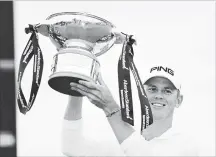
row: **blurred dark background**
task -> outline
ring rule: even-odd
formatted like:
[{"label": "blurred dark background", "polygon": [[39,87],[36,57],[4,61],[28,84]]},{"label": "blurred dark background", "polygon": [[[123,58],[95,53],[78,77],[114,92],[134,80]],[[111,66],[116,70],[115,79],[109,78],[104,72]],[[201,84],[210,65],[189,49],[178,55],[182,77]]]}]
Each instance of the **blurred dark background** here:
[{"label": "blurred dark background", "polygon": [[14,29],[13,20],[13,2],[11,1],[0,1],[0,157],[16,157],[16,151],[17,153],[16,146],[16,116],[15,89],[15,79],[14,58],[14,38],[13,27]]}]

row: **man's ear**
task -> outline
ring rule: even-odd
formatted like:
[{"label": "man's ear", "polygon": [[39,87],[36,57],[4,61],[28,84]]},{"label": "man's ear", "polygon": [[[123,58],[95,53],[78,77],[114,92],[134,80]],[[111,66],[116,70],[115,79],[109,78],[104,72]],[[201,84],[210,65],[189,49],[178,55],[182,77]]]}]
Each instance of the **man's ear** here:
[{"label": "man's ear", "polygon": [[180,94],[180,91],[178,91],[177,98],[176,108],[178,108],[182,103],[183,99],[183,95]]}]

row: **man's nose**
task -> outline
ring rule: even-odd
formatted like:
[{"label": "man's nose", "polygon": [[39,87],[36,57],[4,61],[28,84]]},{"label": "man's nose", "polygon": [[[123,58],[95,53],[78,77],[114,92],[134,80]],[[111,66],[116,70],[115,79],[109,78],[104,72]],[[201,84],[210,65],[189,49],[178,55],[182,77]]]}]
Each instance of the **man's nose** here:
[{"label": "man's nose", "polygon": [[155,99],[163,99],[163,97],[162,93],[158,93],[155,95]]}]

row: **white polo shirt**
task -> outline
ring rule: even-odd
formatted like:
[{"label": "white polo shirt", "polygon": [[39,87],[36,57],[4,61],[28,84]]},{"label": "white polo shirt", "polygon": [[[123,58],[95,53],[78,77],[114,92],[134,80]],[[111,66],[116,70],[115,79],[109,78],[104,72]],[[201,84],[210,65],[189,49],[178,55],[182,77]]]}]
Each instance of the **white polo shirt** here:
[{"label": "white polo shirt", "polygon": [[142,135],[140,135],[140,133],[136,131],[124,141],[121,145],[122,149],[127,156],[198,156],[198,149],[197,144],[192,137],[189,136],[183,133],[178,133],[180,132],[175,131],[171,128],[159,137],[156,137],[149,141],[146,141]]},{"label": "white polo shirt", "polygon": [[176,132],[172,128],[167,131],[159,137],[157,137],[147,142],[141,134],[137,130],[130,136],[124,140],[119,149],[112,149],[112,146],[108,146],[102,141],[101,143],[85,138],[82,134],[82,118],[81,120],[71,121],[63,120],[62,139],[62,152],[67,156],[198,156],[198,149],[196,143],[190,137],[185,135],[186,134]]}]

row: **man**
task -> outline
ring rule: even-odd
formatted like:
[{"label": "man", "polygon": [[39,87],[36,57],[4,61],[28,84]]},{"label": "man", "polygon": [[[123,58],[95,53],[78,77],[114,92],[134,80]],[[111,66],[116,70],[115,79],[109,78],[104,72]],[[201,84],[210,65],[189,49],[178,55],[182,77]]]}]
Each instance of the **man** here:
[{"label": "man", "polygon": [[[162,66],[156,66],[151,68],[150,67],[149,75],[144,82],[144,88],[151,106],[154,122],[140,135],[140,131],[135,131],[132,126],[122,120],[121,115],[120,107],[115,101],[106,84],[104,83],[100,74],[98,78],[98,85],[92,82],[80,81],[79,84],[71,83],[71,89],[79,92],[88,98],[94,105],[103,110],[114,133],[123,151],[126,156],[182,156],[197,156],[197,150],[193,142],[187,136],[174,132],[172,129],[174,110],[180,106],[183,100],[183,97],[180,92],[180,86],[176,78],[176,75],[172,69]],[[70,148],[77,147],[82,147],[82,150],[88,150],[88,142],[82,137],[81,132],[81,121],[81,103],[82,98],[70,97],[69,103],[70,108],[67,109],[64,123],[63,134],[63,152],[70,152],[69,155],[76,155],[80,153],[66,148],[70,144]],[[77,142],[68,143],[68,137]],[[73,128],[68,132],[67,127]]]}]

